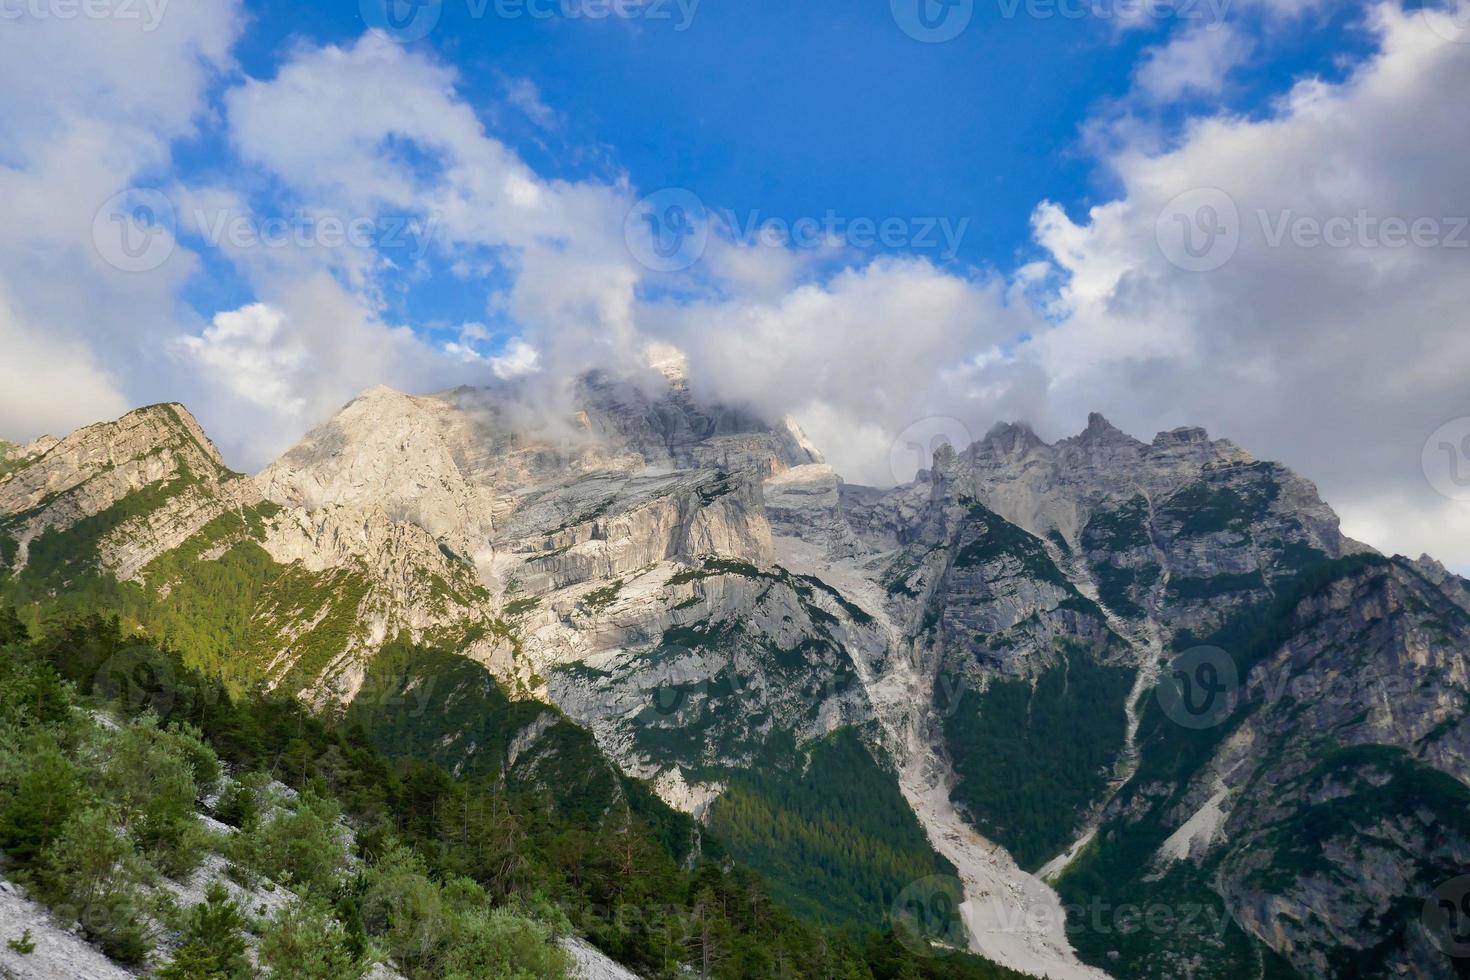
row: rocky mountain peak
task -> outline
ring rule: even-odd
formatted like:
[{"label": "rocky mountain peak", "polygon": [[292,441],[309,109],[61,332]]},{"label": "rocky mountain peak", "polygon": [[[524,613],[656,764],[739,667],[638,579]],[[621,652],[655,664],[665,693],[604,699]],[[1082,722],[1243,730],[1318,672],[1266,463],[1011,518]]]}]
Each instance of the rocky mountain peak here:
[{"label": "rocky mountain peak", "polygon": [[1047,445],[1026,422],[1001,422],[992,427],[981,441],[974,447],[976,455],[1002,458],[1023,456],[1034,449],[1043,448]]},{"label": "rocky mountain peak", "polygon": [[114,421],[84,427],[27,458],[0,479],[0,513],[14,515],[6,532],[17,543],[17,569],[26,565],[31,541],[48,531],[63,531],[87,519],[112,511],[120,525],[100,542],[101,564],[127,580],[152,558],[173,547],[226,510],[252,504],[259,498],[248,478],[230,471],[195,417],[181,405],[169,403],[139,408]]},{"label": "rocky mountain peak", "polygon": [[179,404],[160,404],[134,410],[114,421],[87,426],[62,439],[33,445],[23,466],[0,479],[0,506],[35,507],[42,499],[64,493],[111,472],[123,472],[122,483],[129,483],[131,473],[143,483],[178,475],[183,470],[195,477],[217,477],[228,472],[219,453],[194,416]]},{"label": "rocky mountain peak", "polygon": [[[632,378],[601,371],[582,376],[562,391],[511,384],[414,396],[379,386],[365,391],[260,474],[258,484],[266,498],[292,511],[291,534],[273,537],[268,547],[279,558],[325,567],[350,555],[372,563],[363,542],[391,539],[388,524],[414,527],[426,533],[411,555],[419,565],[436,566],[439,548],[474,563],[482,582],[494,592],[515,581],[527,587],[566,586],[586,578],[675,555],[727,551],[757,562],[770,557],[769,529],[755,499],[761,480],[822,460],[793,423],[771,425],[749,412],[699,402],[681,382],[650,372]],[[314,515],[331,512],[335,526],[366,526],[370,533],[337,534],[329,554],[312,556],[326,539]],[[553,552],[522,568],[522,563],[546,550]]]},{"label": "rocky mountain peak", "polygon": [[1143,445],[1131,436],[1115,426],[1101,413],[1094,412],[1089,415],[1087,428],[1079,435],[1078,439],[1085,443],[1091,444],[1098,443],[1125,443],[1131,445]]}]

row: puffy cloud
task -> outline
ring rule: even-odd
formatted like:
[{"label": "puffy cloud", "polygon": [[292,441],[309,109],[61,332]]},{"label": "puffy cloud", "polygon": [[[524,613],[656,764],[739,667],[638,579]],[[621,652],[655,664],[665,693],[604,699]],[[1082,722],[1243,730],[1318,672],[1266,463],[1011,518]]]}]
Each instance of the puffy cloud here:
[{"label": "puffy cloud", "polygon": [[1221,91],[1228,73],[1245,61],[1251,52],[1252,42],[1229,25],[1208,25],[1183,32],[1164,45],[1148,50],[1136,71],[1135,82],[1141,94],[1152,101],[1169,102],[1188,96],[1215,95]]},{"label": "puffy cloud", "polygon": [[[1173,133],[1148,116],[1163,103],[1214,93],[1251,52],[1245,27],[1186,28],[1139,64],[1132,94],[1109,121],[1101,160],[1119,194],[1078,217],[1050,203],[1038,207],[1033,229],[1048,258],[1007,274],[940,267],[923,260],[710,239],[701,263],[684,273],[655,274],[635,261],[622,236],[636,194],[624,180],[548,180],[487,131],[451,68],[427,54],[368,36],[348,46],[296,46],[271,79],[234,77],[229,53],[240,26],[236,4],[175,6],[147,41],[87,22],[9,25],[0,38],[0,82],[24,96],[0,103],[0,123],[13,138],[0,148],[0,192],[12,206],[15,231],[0,243],[0,334],[45,384],[10,388],[0,421],[115,414],[123,402],[185,397],[238,460],[257,466],[360,389],[380,382],[415,391],[525,374],[545,389],[583,368],[641,361],[650,338],[681,347],[697,390],[776,414],[796,413],[839,467],[855,480],[889,482],[888,451],[897,433],[927,416],[953,417],[977,433],[999,418],[1028,417],[1052,436],[1075,430],[1094,407],[1139,433],[1196,421],[1316,478],[1358,535],[1392,550],[1425,549],[1470,566],[1464,507],[1433,494],[1418,466],[1423,439],[1445,420],[1467,414],[1461,370],[1470,360],[1465,250],[1349,240],[1342,248],[1301,243],[1295,219],[1434,219],[1445,235],[1470,206],[1463,175],[1470,137],[1454,94],[1470,84],[1470,45],[1450,43],[1431,21],[1385,1],[1371,9],[1380,48],[1341,84],[1302,80],[1265,116],[1204,115]],[[183,285],[201,264],[183,243],[158,271],[133,276],[105,265],[90,236],[98,204],[139,178],[169,173],[171,142],[193,134],[222,79],[232,79],[219,101],[238,172],[225,188],[169,185],[186,242],[216,215],[249,219],[297,208],[311,217],[419,222],[407,246],[309,241],[268,248],[224,237],[209,246],[242,273],[252,301],[202,322],[178,302]],[[394,322],[387,297],[435,260],[485,287],[487,331],[470,325],[447,345]],[[1227,261],[1205,272],[1173,236],[1192,230],[1199,244],[1224,220],[1239,242]],[[1250,0],[1253,16],[1273,26],[1322,6],[1315,0]],[[511,84],[506,98],[532,119],[549,119],[533,86]],[[241,196],[268,187],[272,201]]]},{"label": "puffy cloud", "polygon": [[[225,97],[232,138],[244,160],[264,169],[313,208],[357,220],[419,220],[433,233],[428,244],[454,259],[457,268],[499,269],[509,284],[488,296],[488,313],[517,324],[525,344],[490,366],[499,374],[526,373],[532,346],[563,375],[625,357],[638,347],[632,313],[636,289],[644,271],[628,253],[622,227],[633,200],[626,185],[543,180],[509,147],[487,135],[477,113],[458,95],[455,70],[426,55],[369,35],[348,47],[300,48],[272,80],[248,80]],[[363,290],[370,295],[376,270],[360,268]],[[257,289],[268,293],[273,287],[257,272]],[[448,353],[463,362],[463,344]]]},{"label": "puffy cloud", "polygon": [[[1431,490],[1418,463],[1423,440],[1443,422],[1469,413],[1462,368],[1470,361],[1470,280],[1463,274],[1470,250],[1451,239],[1470,208],[1470,190],[1463,178],[1470,137],[1454,101],[1444,95],[1470,86],[1470,45],[1450,43],[1422,17],[1385,2],[1372,10],[1380,50],[1336,86],[1310,79],[1298,83],[1267,119],[1212,116],[1192,122],[1172,149],[1156,153],[1124,146],[1107,161],[1124,192],[1076,223],[1052,205],[1037,211],[1036,231],[1063,276],[1049,312],[1057,322],[1027,352],[1052,380],[1047,422],[1055,431],[1070,425],[1089,407],[1103,408],[1137,430],[1200,422],[1266,456],[1285,460],[1321,483],[1327,497],[1349,517],[1347,529],[1388,550],[1428,550],[1462,567],[1470,564],[1470,543],[1459,508]],[[1403,243],[1385,219],[1424,223],[1424,244]],[[1213,240],[1219,247],[1196,272],[1181,242],[1186,230],[1200,249]],[[1334,245],[1313,239],[1313,228],[1341,234]],[[1239,235],[1232,249],[1230,235],[1207,239],[1207,225]]]},{"label": "puffy cloud", "polygon": [[482,324],[473,323],[462,326],[457,340],[444,344],[444,352],[466,363],[488,365],[495,376],[502,380],[509,380],[535,373],[540,367],[540,355],[538,350],[520,338],[513,338],[504,344],[498,354],[488,355],[480,351],[480,345],[492,339],[490,332]]},{"label": "puffy cloud", "polygon": [[[691,385],[715,397],[754,405],[772,418],[794,413],[815,431],[832,434],[820,444],[833,463],[853,480],[892,483],[886,462],[893,435],[918,419],[945,413],[974,423],[1024,406],[1011,384],[984,385],[977,354],[1008,343],[1039,323],[1022,304],[1013,303],[1003,281],[956,276],[920,259],[882,258],[845,269],[824,281],[806,283],[778,296],[658,303],[640,312],[648,329],[682,349],[689,357]],[[844,424],[855,438],[836,437]]]},{"label": "puffy cloud", "polygon": [[407,391],[429,391],[481,379],[482,369],[452,361],[409,328],[384,323],[360,296],[323,271],[281,285],[272,303],[257,303],[215,315],[212,324],[197,335],[179,338],[173,351],[202,381],[194,401],[226,455],[251,467],[260,467],[365,388],[379,382]]},{"label": "puffy cloud", "polygon": [[218,313],[200,336],[182,338],[181,345],[185,354],[216,383],[244,401],[257,407],[298,417],[306,407],[299,391],[299,379],[311,366],[307,348],[287,333],[285,313],[261,302],[237,310]]},{"label": "puffy cloud", "polygon": [[186,380],[158,373],[156,352],[190,315],[179,312],[178,289],[196,267],[186,250],[178,250],[162,267],[143,275],[108,264],[108,243],[93,236],[125,230],[97,219],[110,200],[136,183],[168,174],[171,141],[191,135],[207,112],[209,86],[233,68],[229,51],[242,25],[237,1],[174,6],[164,17],[159,3],[104,3],[105,16],[55,17],[33,6],[13,8],[0,31],[0,119],[0,198],[7,202],[6,234],[0,237],[0,297],[4,297],[5,405],[0,421],[11,432],[34,432],[37,427],[62,428],[116,414],[130,403],[180,396],[187,391]]}]

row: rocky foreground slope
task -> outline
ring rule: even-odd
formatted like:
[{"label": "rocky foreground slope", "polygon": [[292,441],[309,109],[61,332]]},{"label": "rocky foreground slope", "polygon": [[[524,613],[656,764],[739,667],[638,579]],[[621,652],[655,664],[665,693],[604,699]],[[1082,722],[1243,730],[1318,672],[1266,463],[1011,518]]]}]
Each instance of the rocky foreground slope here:
[{"label": "rocky foreground slope", "polygon": [[[161,405],[7,454],[0,473],[0,598],[38,614],[84,600],[109,604],[144,628],[169,633],[196,662],[365,722],[388,744],[470,772],[545,771],[555,784],[557,734],[586,729],[621,773],[647,780],[666,801],[697,815],[795,899],[828,890],[872,922],[960,886],[959,931],[935,933],[1039,976],[1209,976],[1453,975],[1455,963],[1419,916],[1422,903],[1470,857],[1465,821],[1470,592],[1433,562],[1382,559],[1345,536],[1309,481],[1193,428],[1138,442],[1095,415],[1082,435],[1049,445],[1023,426],[1002,426],[971,447],[943,448],[915,482],[888,491],[845,485],[794,427],[696,401],[676,372],[640,378],[584,377],[571,392],[570,409],[537,416],[513,387],[413,397],[380,388],[366,392],[254,479],[230,472],[185,409]],[[1169,910],[1146,928],[1125,928],[1119,908]],[[844,784],[871,786],[868,806],[842,810]],[[864,821],[862,837],[834,845],[832,830]]]}]

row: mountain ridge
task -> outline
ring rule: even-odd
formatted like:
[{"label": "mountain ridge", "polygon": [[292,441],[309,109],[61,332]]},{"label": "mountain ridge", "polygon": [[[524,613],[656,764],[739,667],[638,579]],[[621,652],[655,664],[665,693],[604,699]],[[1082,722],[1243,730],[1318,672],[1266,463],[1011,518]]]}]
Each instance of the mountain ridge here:
[{"label": "mountain ridge", "polygon": [[[482,665],[511,698],[546,701],[588,731],[621,772],[646,781],[670,804],[718,824],[722,797],[777,745],[790,745],[774,766],[799,774],[807,753],[827,737],[851,732],[918,817],[931,846],[957,869],[971,947],[1009,966],[1070,976],[1096,976],[1076,960],[1059,900],[991,840],[1059,881],[1084,880],[1128,826],[1122,810],[1158,741],[1189,737],[1158,725],[1156,689],[1184,651],[1288,595],[1296,582],[1374,552],[1345,536],[1311,481],[1189,426],[1137,441],[1094,412],[1082,433],[1048,444],[1023,424],[1002,424],[968,447],[942,447],[914,482],[885,490],[846,484],[794,428],[695,401],[675,373],[662,393],[602,375],[582,379],[573,416],[524,431],[524,412],[500,396],[462,388],[428,397],[370,388],[253,479],[223,472],[191,489],[188,508],[165,495],[153,524],[176,528],[181,541],[144,534],[150,521],[134,514],[78,548],[95,548],[97,570],[158,592],[186,587],[182,579],[154,583],[181,548],[203,562],[263,563],[245,591],[244,671],[333,714],[366,696],[377,652],[394,641],[442,648]],[[65,466],[84,470],[95,458],[54,447],[0,477],[0,591],[40,612],[67,583],[33,583],[18,550],[78,514],[93,520],[141,488],[178,475],[167,459],[150,470],[95,466],[106,491],[49,514],[34,493]],[[1219,861],[1226,838],[1183,829],[1209,803],[1209,825],[1251,837],[1265,818],[1215,783],[1222,763],[1205,758],[1183,777],[1188,800],[1159,815],[1154,851]],[[1250,929],[1217,950],[1223,976],[1254,942],[1320,968],[1327,939],[1289,940],[1243,891],[1208,898]],[[1430,591],[1390,591],[1396,617],[1438,593],[1454,609],[1461,581],[1438,566],[1378,558]],[[1021,933],[984,894],[1007,891],[1046,922]],[[1175,969],[1168,942],[1130,955],[1133,969]],[[1465,722],[1447,693],[1434,724],[1459,733]],[[142,540],[129,557],[106,545],[121,527]],[[1080,947],[1095,965],[1126,951],[1099,948],[1084,936]],[[282,597],[271,568],[291,569],[297,596]],[[1421,763],[1466,781],[1449,755]],[[1415,744],[1390,726],[1372,744]],[[1419,659],[1397,668],[1408,678],[1440,661]],[[1453,672],[1435,681],[1449,693],[1466,686]],[[1263,746],[1290,737],[1285,729],[1257,738]]]}]

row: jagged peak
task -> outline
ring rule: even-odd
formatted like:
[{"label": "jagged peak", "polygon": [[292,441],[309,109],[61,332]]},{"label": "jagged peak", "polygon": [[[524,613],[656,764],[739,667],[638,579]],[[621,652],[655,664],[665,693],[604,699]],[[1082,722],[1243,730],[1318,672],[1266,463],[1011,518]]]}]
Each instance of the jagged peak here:
[{"label": "jagged peak", "polygon": [[30,456],[38,456],[43,454],[60,443],[60,438],[50,434],[44,434],[25,446],[21,447],[23,453]]},{"label": "jagged peak", "polygon": [[1076,445],[1094,447],[1107,445],[1143,448],[1145,444],[1136,439],[1113,424],[1102,414],[1098,412],[1089,413],[1087,426],[1081,433],[1058,444],[1059,446]]},{"label": "jagged peak", "polygon": [[655,342],[647,346],[644,353],[648,366],[661,374],[672,384],[686,383],[689,375],[689,366],[687,356],[678,348],[665,343]]},{"label": "jagged peak", "polygon": [[1120,436],[1126,438],[1131,438],[1107,419],[1104,415],[1098,412],[1091,412],[1088,418],[1088,425],[1081,435],[1085,438],[1090,438],[1094,439]]},{"label": "jagged peak", "polygon": [[1009,453],[1026,451],[1033,448],[1047,446],[1046,442],[1039,437],[1027,421],[997,423],[987,433],[982,441],[984,445]]}]

